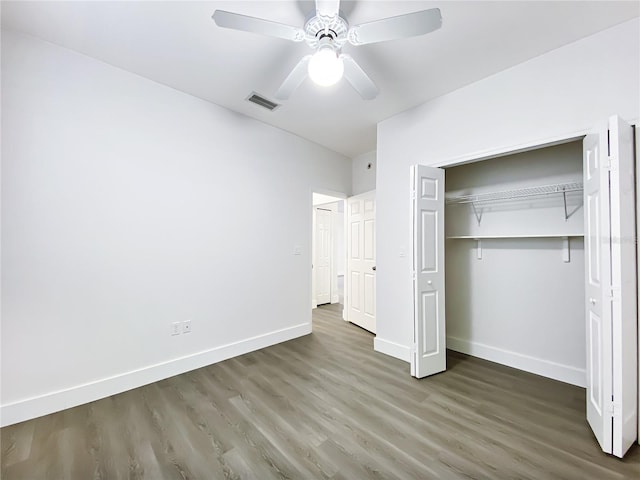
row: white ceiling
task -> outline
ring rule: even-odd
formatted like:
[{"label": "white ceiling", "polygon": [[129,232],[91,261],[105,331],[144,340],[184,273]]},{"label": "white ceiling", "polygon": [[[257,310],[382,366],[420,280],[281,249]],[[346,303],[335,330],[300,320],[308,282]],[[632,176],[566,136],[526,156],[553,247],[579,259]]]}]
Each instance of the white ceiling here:
[{"label": "white ceiling", "polygon": [[346,45],[344,51],[350,53],[380,88],[381,94],[374,100],[364,102],[344,80],[334,87],[317,87],[308,80],[277,110],[269,112],[244,100],[254,90],[270,99],[299,58],[311,52],[305,44],[220,28],[210,19],[214,9],[221,9],[300,26],[314,9],[313,2],[291,0],[287,1],[102,2],[2,2],[2,27],[28,33],[289,131],[350,157],[374,150],[376,146],[376,123],[397,113],[571,42],[640,15],[640,1],[588,1],[547,2],[535,1],[360,1],[342,2],[342,10],[351,25],[437,6],[442,12],[443,26],[439,31],[419,37],[357,47]]}]

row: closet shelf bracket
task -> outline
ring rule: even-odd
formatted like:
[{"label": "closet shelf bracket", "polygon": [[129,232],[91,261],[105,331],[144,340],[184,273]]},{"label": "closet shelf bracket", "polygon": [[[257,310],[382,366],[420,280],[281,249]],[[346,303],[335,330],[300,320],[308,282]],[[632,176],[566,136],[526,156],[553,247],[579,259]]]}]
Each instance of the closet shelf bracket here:
[{"label": "closet shelf bracket", "polygon": [[478,224],[478,226],[480,226],[482,217],[482,209],[480,209],[478,210],[475,203],[473,202],[472,201],[471,205]]},{"label": "closet shelf bracket", "polygon": [[570,244],[569,237],[562,237],[562,248],[563,262],[565,263],[569,263],[570,261]]}]

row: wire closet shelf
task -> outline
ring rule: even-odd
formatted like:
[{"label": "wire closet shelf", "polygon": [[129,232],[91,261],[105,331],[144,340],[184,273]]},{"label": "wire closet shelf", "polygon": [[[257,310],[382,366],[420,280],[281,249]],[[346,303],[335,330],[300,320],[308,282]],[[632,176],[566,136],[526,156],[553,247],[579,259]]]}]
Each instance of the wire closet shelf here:
[{"label": "wire closet shelf", "polygon": [[564,194],[572,192],[578,192],[583,190],[583,182],[572,182],[570,183],[565,183],[539,186],[527,187],[511,190],[487,193],[467,195],[453,196],[445,199],[445,203],[449,205],[458,204],[483,204],[493,202],[504,201],[523,198],[556,194]]}]

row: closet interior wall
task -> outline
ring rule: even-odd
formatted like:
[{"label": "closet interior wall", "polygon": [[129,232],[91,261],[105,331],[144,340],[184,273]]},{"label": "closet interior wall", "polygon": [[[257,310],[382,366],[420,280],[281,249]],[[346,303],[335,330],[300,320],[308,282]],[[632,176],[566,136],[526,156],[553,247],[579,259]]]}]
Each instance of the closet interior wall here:
[{"label": "closet interior wall", "polygon": [[446,191],[447,205],[445,210],[446,250],[446,322],[448,348],[581,386],[585,385],[584,255],[582,190],[566,194],[566,204],[562,193],[531,196],[486,202],[454,202],[470,195],[519,191],[532,187],[582,183],[582,141],[575,141],[554,146],[453,167],[446,169]]}]

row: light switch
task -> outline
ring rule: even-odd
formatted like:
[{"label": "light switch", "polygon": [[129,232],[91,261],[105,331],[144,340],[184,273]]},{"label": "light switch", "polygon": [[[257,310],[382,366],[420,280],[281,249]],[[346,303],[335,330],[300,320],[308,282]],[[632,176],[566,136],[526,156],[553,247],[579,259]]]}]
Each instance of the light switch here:
[{"label": "light switch", "polygon": [[171,335],[179,335],[181,332],[180,328],[181,324],[180,322],[172,322],[171,327]]}]

